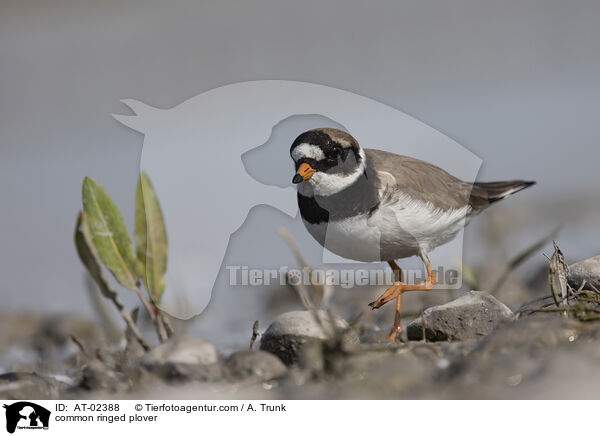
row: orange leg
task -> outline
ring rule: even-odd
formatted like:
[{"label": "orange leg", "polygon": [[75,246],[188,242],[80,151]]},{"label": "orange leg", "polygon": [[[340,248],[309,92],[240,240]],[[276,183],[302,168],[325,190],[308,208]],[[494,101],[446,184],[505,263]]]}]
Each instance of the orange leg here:
[{"label": "orange leg", "polygon": [[393,300],[396,299],[396,312],[393,326],[387,338],[389,340],[395,340],[397,336],[401,331],[401,318],[402,296],[404,292],[411,291],[425,291],[433,289],[437,282],[436,277],[428,257],[424,254],[421,255],[426,267],[428,276],[424,282],[419,284],[409,284],[403,283],[402,271],[394,261],[387,261],[394,272],[396,277],[399,281],[396,282],[388,289],[375,301],[370,303],[369,306],[376,309]]},{"label": "orange leg", "polygon": [[401,316],[402,298],[403,294],[401,292],[396,299],[396,308],[394,322],[393,326],[387,338],[389,340],[394,341],[397,335],[401,334]]},{"label": "orange leg", "polygon": [[392,261],[388,261],[388,263],[392,270],[394,274],[395,280],[397,282],[403,282],[403,274],[402,270],[393,259]]}]

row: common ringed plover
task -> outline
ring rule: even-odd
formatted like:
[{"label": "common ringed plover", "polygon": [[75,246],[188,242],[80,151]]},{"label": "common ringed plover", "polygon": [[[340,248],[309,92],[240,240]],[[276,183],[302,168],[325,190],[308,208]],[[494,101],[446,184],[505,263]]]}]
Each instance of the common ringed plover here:
[{"label": "common ringed plover", "polygon": [[[297,171],[292,180],[297,186],[297,196],[299,208],[304,224],[309,232],[319,243],[332,252],[349,259],[366,262],[387,261],[395,274],[397,281],[369,306],[377,308],[396,299],[395,321],[387,339],[394,340],[400,331],[402,294],[407,291],[430,290],[438,283],[427,253],[452,240],[473,217],[493,203],[532,185],[536,182],[519,180],[502,182],[472,183],[461,181],[437,166],[417,159],[379,150],[361,148],[356,140],[346,132],[331,128],[319,128],[302,133],[294,141],[289,150]],[[417,255],[426,265],[427,277],[424,282],[416,284],[404,283],[401,270],[394,260]]]}]

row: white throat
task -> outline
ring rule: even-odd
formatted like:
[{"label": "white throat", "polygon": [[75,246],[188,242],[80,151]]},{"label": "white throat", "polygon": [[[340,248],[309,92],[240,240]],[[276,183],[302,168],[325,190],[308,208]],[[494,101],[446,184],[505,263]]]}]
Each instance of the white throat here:
[{"label": "white throat", "polygon": [[316,172],[308,181],[300,183],[297,188],[300,194],[308,197],[317,196],[329,196],[337,193],[345,189],[353,184],[363,175],[366,168],[366,155],[361,148],[359,152],[361,161],[357,168],[350,174],[331,174],[324,172]]}]

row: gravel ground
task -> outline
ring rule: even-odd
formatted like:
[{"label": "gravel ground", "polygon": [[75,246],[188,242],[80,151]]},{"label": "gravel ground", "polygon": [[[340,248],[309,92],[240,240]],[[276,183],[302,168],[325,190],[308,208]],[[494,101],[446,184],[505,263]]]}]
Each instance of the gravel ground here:
[{"label": "gravel ground", "polygon": [[[89,320],[64,317],[50,319],[28,315],[4,314],[0,316],[0,326],[5,333],[0,340],[0,397],[4,399],[149,398],[214,399],[218,398],[303,399],[506,399],[546,398],[600,398],[600,321],[571,312],[540,312],[531,308],[548,307],[547,300],[533,302],[516,314],[491,295],[481,292],[470,292],[447,304],[428,308],[412,325],[413,333],[394,343],[384,340],[380,331],[366,329],[358,323],[352,324],[328,312],[293,311],[280,315],[264,330],[251,351],[247,348],[222,355],[217,345],[195,337],[179,336],[145,353],[135,342],[109,345],[101,330]],[[418,338],[417,331],[425,333]]]}]

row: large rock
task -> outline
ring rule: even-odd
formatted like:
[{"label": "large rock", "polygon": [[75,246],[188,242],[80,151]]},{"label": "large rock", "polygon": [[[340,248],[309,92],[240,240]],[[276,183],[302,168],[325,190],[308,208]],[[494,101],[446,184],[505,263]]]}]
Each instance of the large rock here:
[{"label": "large rock", "polygon": [[425,310],[422,315],[409,324],[407,330],[408,340],[423,340],[423,319],[425,322],[424,328],[427,341],[461,341],[485,336],[501,324],[514,320],[515,315],[509,308],[492,296],[483,292],[471,291],[465,295],[444,305],[431,307]]},{"label": "large rock", "polygon": [[[332,338],[336,335],[341,334],[341,347],[349,347],[360,342],[358,336],[350,328],[345,320],[335,315],[330,319],[328,312],[321,310],[317,312],[307,311],[294,311],[285,313],[276,318],[262,336],[260,348],[276,355],[285,363],[289,365],[298,361],[298,357],[304,352],[311,343],[324,341]],[[320,322],[316,319],[316,313]]]},{"label": "large rock", "polygon": [[240,351],[232,354],[225,362],[229,376],[234,380],[249,379],[257,379],[261,381],[268,381],[282,377],[287,371],[286,367],[280,359],[274,354],[264,351]]},{"label": "large rock", "polygon": [[167,380],[185,380],[189,379],[205,381],[217,380],[221,375],[218,351],[213,344],[202,339],[190,337],[172,339],[156,347],[144,355],[140,361],[141,366]]},{"label": "large rock", "polygon": [[568,282],[571,287],[575,289],[578,289],[584,281],[598,290],[600,290],[600,256],[594,257],[581,261],[569,266]]}]

